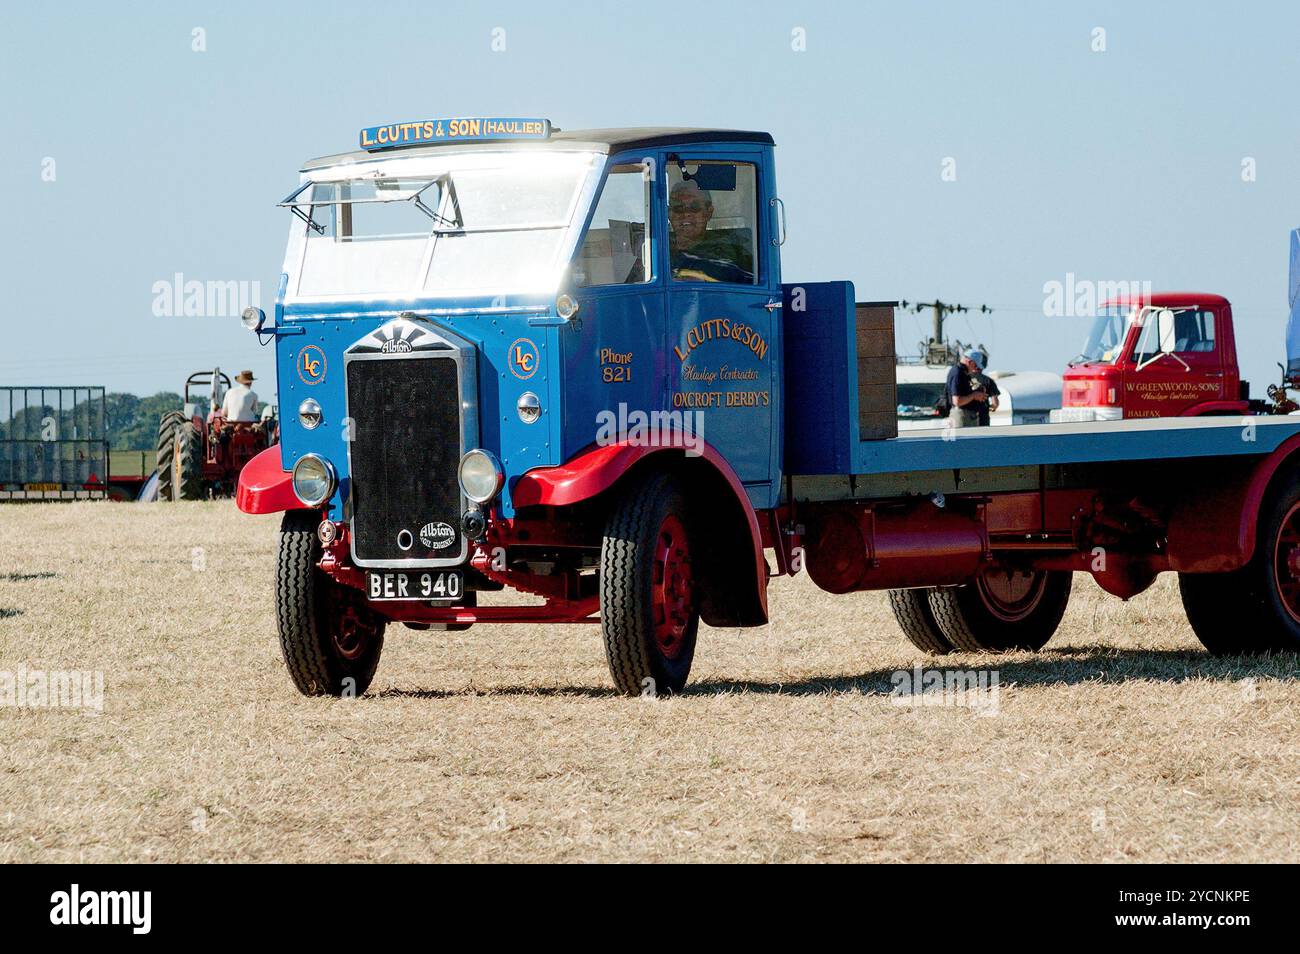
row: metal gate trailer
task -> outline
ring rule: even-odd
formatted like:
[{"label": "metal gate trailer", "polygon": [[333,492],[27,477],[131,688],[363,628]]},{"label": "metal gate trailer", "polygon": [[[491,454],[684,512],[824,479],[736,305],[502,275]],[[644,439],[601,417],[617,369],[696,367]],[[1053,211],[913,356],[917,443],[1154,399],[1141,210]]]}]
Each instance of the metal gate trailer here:
[{"label": "metal gate trailer", "polygon": [[[677,692],[687,682],[699,624],[743,628],[766,623],[768,581],[804,568],[824,591],[886,590],[905,635],[927,652],[1038,650],[1054,634],[1078,571],[1122,599],[1143,592],[1161,572],[1176,572],[1193,631],[1216,654],[1300,647],[1300,417],[1271,414],[922,431],[897,437],[892,302],[859,303],[849,282],[791,283],[780,273],[786,216],[776,187],[773,139],[764,132],[690,129],[555,130],[546,120],[485,118],[418,121],[363,129],[360,151],[310,161],[284,202],[292,224],[273,319],[251,308],[243,320],[276,348],[283,442],[261,453],[240,474],[237,502],[246,513],[282,513],[275,598],[283,655],[296,686],[306,694],[361,693],[374,675],[388,622],[463,630],[477,623],[599,623],[614,685],[625,694]],[[535,596],[534,606],[479,605],[504,587]]]},{"label": "metal gate trailer", "polygon": [[9,386],[0,388],[0,501],[103,499],[108,495],[109,467],[105,396],[103,387]]}]

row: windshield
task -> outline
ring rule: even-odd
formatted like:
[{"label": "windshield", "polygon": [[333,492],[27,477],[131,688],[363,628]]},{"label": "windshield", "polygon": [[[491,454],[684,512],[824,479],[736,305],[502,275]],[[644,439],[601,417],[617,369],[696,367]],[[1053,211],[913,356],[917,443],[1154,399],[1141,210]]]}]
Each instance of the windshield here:
[{"label": "windshield", "polygon": [[377,169],[333,168],[316,173],[283,203],[297,215],[286,264],[290,294],[297,297],[347,297],[388,293],[421,294],[480,291],[497,293],[551,289],[558,282],[563,253],[582,184],[594,162],[590,154],[460,153],[443,157],[394,160]]},{"label": "windshield", "polygon": [[1107,306],[1098,313],[1086,339],[1082,352],[1071,361],[1071,365],[1086,362],[1112,363],[1118,358],[1128,326],[1132,310],[1127,306]]}]

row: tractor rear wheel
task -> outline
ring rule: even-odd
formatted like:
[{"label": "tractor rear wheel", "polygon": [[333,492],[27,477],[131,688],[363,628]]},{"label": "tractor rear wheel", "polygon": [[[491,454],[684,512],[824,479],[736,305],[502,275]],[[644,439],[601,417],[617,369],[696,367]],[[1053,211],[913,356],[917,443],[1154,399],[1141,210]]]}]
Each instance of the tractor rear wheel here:
[{"label": "tractor rear wheel", "polygon": [[371,610],[360,591],[334,581],[317,567],[322,552],[316,532],[320,516],[312,511],[288,511],[282,520],[277,555],[275,605],[282,656],[294,684],[303,695],[359,696],[370,686],[382,652],[386,621]]},{"label": "tractor rear wheel", "polygon": [[170,411],[163,415],[159,424],[156,448],[156,467],[158,475],[158,483],[157,500],[162,501],[171,501],[173,493],[173,480],[175,432],[184,419],[183,414],[178,411]]},{"label": "tractor rear wheel", "polygon": [[1072,584],[1072,574],[1067,571],[1047,571],[1027,572],[997,568],[986,571],[973,582],[962,586],[931,590],[929,603],[937,624],[954,648],[961,651],[995,653],[1038,650],[1048,642],[1056,630],[1067,606]]},{"label": "tractor rear wheel", "polygon": [[932,655],[944,655],[953,651],[953,646],[939,626],[929,603],[929,589],[889,589],[888,594],[890,605],[897,622],[909,641],[920,650]]},{"label": "tractor rear wheel", "polygon": [[1216,655],[1258,654],[1270,651],[1300,651],[1300,477],[1294,477],[1267,496],[1259,514],[1255,552],[1248,564],[1233,572],[1213,574],[1179,574],[1179,589],[1188,619],[1196,636],[1209,652]]},{"label": "tractor rear wheel", "polygon": [[601,624],[608,665],[616,687],[625,695],[656,695],[677,693],[685,686],[692,664],[699,622],[692,566],[692,548],[686,504],[677,481],[668,474],[655,473],[627,488],[607,521],[601,547],[599,589]]},{"label": "tractor rear wheel", "polygon": [[174,501],[207,499],[203,477],[203,466],[204,460],[202,436],[197,426],[191,421],[182,421],[175,430],[173,455],[172,496]]}]

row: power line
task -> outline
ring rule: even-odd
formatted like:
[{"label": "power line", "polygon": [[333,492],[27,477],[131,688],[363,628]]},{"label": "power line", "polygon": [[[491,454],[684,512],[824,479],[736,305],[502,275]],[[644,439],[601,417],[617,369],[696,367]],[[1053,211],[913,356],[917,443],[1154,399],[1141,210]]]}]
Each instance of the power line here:
[{"label": "power line", "polygon": [[927,363],[947,363],[951,360],[953,351],[944,336],[943,327],[946,316],[971,313],[991,314],[994,310],[986,304],[967,306],[962,304],[948,303],[936,299],[931,302],[909,302],[903,299],[898,305],[905,311],[910,310],[917,315],[927,309],[933,312],[933,329],[930,339],[921,343],[921,350]]}]

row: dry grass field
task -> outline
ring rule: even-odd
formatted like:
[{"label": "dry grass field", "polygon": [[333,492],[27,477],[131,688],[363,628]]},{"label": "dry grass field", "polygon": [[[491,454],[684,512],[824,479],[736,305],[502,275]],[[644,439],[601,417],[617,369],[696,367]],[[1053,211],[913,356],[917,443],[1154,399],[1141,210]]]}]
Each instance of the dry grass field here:
[{"label": "dry grass field", "polygon": [[1262,660],[1214,660],[1201,652],[1183,617],[1172,577],[1128,604],[1106,597],[1086,578],[1076,577],[1075,597],[1056,639],[1039,655],[946,658],[937,666],[997,668],[1001,687],[995,713],[960,707],[903,708],[891,694],[891,674],[925,660],[899,633],[881,593],[829,598],[803,577],[772,586],[774,624],[759,631],[702,631],[690,691],[673,699],[631,700],[613,696],[595,627],[484,626],[449,635],[393,627],[371,692],[353,701],[306,699],[294,692],[279,657],[270,599],[277,518],[243,516],[228,502],[171,505],[85,504],[0,506],[0,671],[96,669],[104,674],[103,711],[0,708],[0,862],[231,861],[1194,861],[1300,861],[1300,665],[1293,653]]}]

